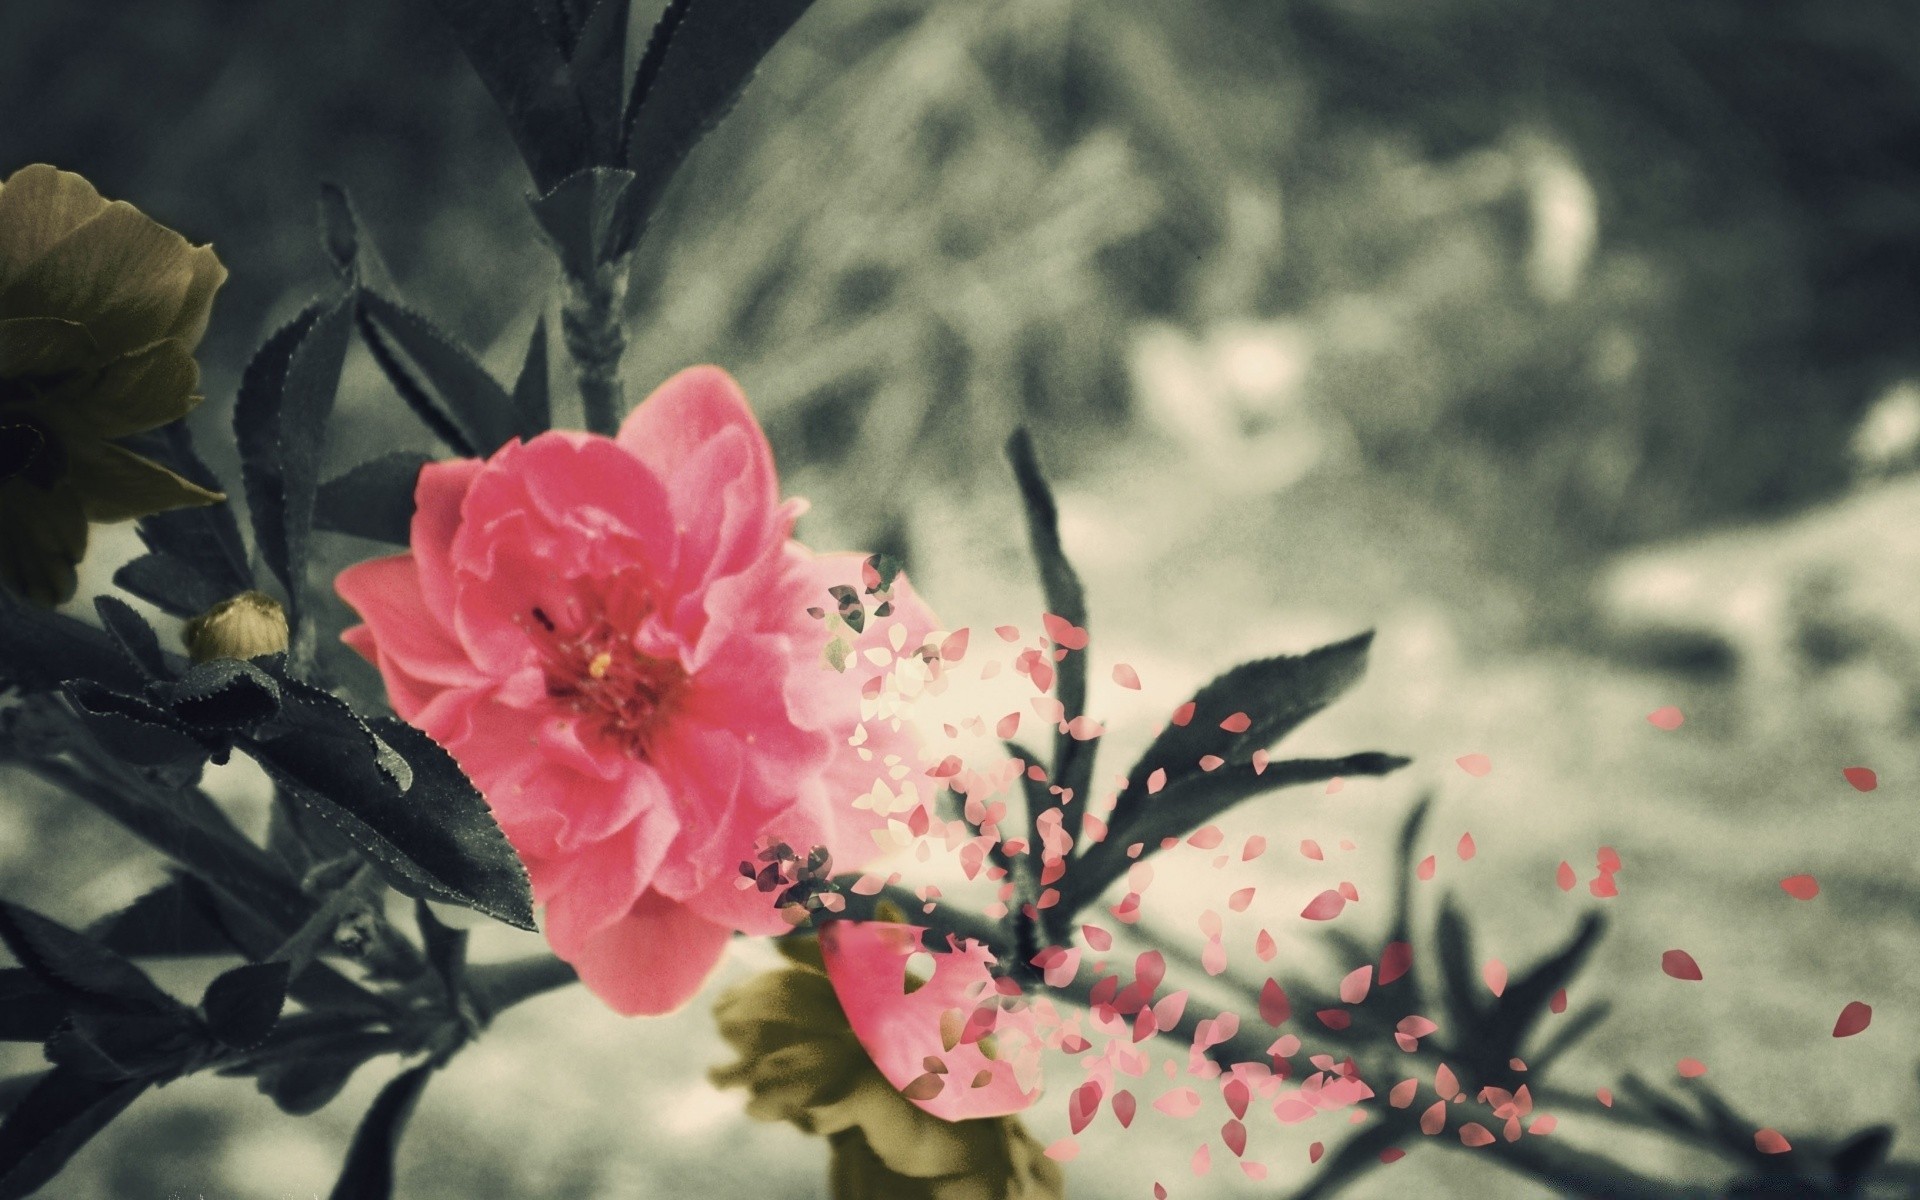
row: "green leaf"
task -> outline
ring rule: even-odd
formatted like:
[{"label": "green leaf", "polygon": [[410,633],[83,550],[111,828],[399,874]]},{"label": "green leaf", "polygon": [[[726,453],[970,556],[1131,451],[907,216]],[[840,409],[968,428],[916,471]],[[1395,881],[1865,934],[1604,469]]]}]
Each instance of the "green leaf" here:
[{"label": "green leaf", "polygon": [[170,714],[146,702],[83,679],[70,681],[64,689],[90,734],[104,748],[131,765],[144,767],[183,764],[208,758],[210,748]]},{"label": "green leaf", "polygon": [[330,302],[317,302],[265,342],[245,371],[234,415],[235,436],[242,456],[244,481],[256,537],[263,557],[287,591],[289,623],[298,623],[302,609],[307,544],[312,525],[321,456],[351,330],[352,312],[350,297]]},{"label": "green leaf", "polygon": [[316,527],[401,546],[410,545],[417,481],[421,469],[432,460],[430,456],[414,451],[396,451],[361,464],[321,487],[316,523]]},{"label": "green leaf", "polygon": [[544,27],[532,4],[507,0],[433,0],[505,117],[511,135],[538,186],[546,190],[589,161],[591,124],[583,110],[562,50]]},{"label": "green leaf", "polygon": [[[173,510],[139,519],[138,535],[151,552],[172,558],[201,581],[201,586],[214,595],[214,600],[182,615],[193,615],[220,600],[253,587],[253,575],[233,504],[218,504]],[[164,428],[165,464],[190,481],[212,491],[225,491],[223,484],[196,454],[188,428],[182,421]]]},{"label": "green leaf", "polygon": [[140,672],[150,680],[164,680],[173,678],[173,673],[154,631],[140,614],[124,602],[108,594],[95,597],[95,608],[107,632]]},{"label": "green leaf", "polygon": [[512,392],[513,406],[520,437],[529,440],[550,429],[552,424],[548,353],[548,333],[544,313],[536,322],[526,356]]},{"label": "green leaf", "polygon": [[[1053,494],[1041,472],[1029,434],[1021,428],[1012,435],[1006,448],[1022,497],[1032,551],[1038,567],[1048,612],[1084,629],[1088,620],[1083,586],[1063,551],[1058,530],[1058,513]],[[1062,732],[1056,735],[1052,773],[1055,783],[1072,790],[1078,803],[1063,806],[1064,827],[1078,843],[1094,753],[1093,746]],[[1055,693],[1068,721],[1085,713],[1087,682],[1087,649],[1072,650],[1056,665]]]},{"label": "green leaf", "polygon": [[1895,1134],[1891,1126],[1880,1125],[1868,1128],[1852,1136],[1833,1153],[1830,1163],[1836,1187],[1840,1195],[1851,1195],[1863,1188],[1886,1159]]},{"label": "green leaf", "polygon": [[517,434],[511,395],[481,365],[474,353],[422,314],[381,293],[362,288],[359,294],[360,311],[407,357],[469,445],[471,454],[487,456]]},{"label": "green leaf", "polygon": [[[1243,664],[1214,679],[1195,695],[1193,712],[1185,726],[1169,724],[1127,774],[1128,786],[1117,799],[1109,823],[1115,837],[1134,841],[1127,831],[1140,812],[1153,804],[1147,790],[1154,771],[1164,770],[1167,787],[1202,772],[1198,760],[1209,754],[1231,761],[1247,759],[1253,751],[1271,746],[1347,691],[1363,675],[1372,636],[1371,632],[1297,656],[1280,656]],[[1250,725],[1238,734],[1221,728],[1222,721],[1244,712]]]},{"label": "green leaf", "polygon": [[208,986],[200,1003],[209,1029],[223,1044],[237,1049],[250,1049],[265,1040],[278,1021],[286,999],[290,976],[289,964],[282,961],[242,965],[218,976]]},{"label": "green leaf", "polygon": [[748,85],[761,60],[810,7],[810,0],[673,0],[663,16],[637,69],[625,115],[626,128],[622,164],[634,172],[637,180],[623,207],[622,232],[615,246],[621,254],[631,248],[645,228],[669,182],[695,146],[725,116]]},{"label": "green leaf", "polygon": [[1605,920],[1599,913],[1589,912],[1583,916],[1572,938],[1559,950],[1508,984],[1487,1015],[1486,1023],[1491,1044],[1486,1051],[1486,1060],[1497,1065],[1517,1055],[1538,1022],[1547,1012],[1551,997],[1574,977],[1604,932]]},{"label": "green leaf", "polygon": [[356,1132],[340,1177],[329,1200],[384,1200],[392,1196],[397,1147],[406,1125],[434,1069],[433,1064],[427,1063],[407,1070],[389,1082],[376,1099]]},{"label": "green leaf", "polygon": [[632,232],[626,225],[628,210],[627,197],[637,178],[633,172],[617,167],[595,166],[578,171],[528,202],[538,226],[570,279],[592,279],[601,265],[615,261],[632,248]]},{"label": "green leaf", "polygon": [[93,924],[87,934],[112,951],[130,957],[203,957],[233,953],[238,944],[221,919],[216,899],[205,883],[191,874],[181,874],[138,898],[131,905]]},{"label": "green leaf", "polygon": [[361,232],[361,223],[350,197],[344,189],[330,182],[322,182],[317,207],[322,245],[343,281],[352,286],[390,287],[391,278],[377,249]]},{"label": "green leaf", "polygon": [[195,665],[169,692],[169,707],[173,715],[188,725],[214,735],[227,735],[251,730],[278,715],[282,701],[281,684],[269,673],[251,661],[223,658]]},{"label": "green leaf", "polygon": [[256,1086],[284,1112],[297,1116],[306,1116],[325,1106],[341,1091],[359,1067],[374,1057],[395,1050],[393,1036],[359,1029],[324,1038],[310,1039],[298,1050],[259,1065]]},{"label": "green leaf", "polygon": [[118,569],[112,579],[117,587],[175,616],[191,618],[235,594],[201,573],[185,561],[169,553],[152,552],[133,559]]},{"label": "green leaf", "polygon": [[161,990],[134,964],[85,935],[50,920],[24,907],[0,900],[0,939],[22,967],[53,991],[92,1007],[121,1012],[165,1012],[179,1008],[178,1003]]},{"label": "green leaf", "polygon": [[1452,1038],[1464,1048],[1473,1046],[1482,1035],[1484,1017],[1478,1001],[1478,984],[1471,929],[1449,897],[1443,899],[1436,925],[1436,938],[1442,986]]},{"label": "green leaf", "polygon": [[631,0],[596,0],[583,23],[569,53],[569,70],[592,132],[592,160],[603,163],[618,162],[623,132],[623,104],[626,85],[624,70]]},{"label": "green leaf", "polygon": [[[285,730],[252,743],[249,751],[289,794],[316,815],[339,828],[363,852],[371,857],[391,885],[407,895],[464,905],[524,929],[533,929],[531,892],[524,869],[483,800],[450,757],[423,734],[397,721],[362,722],[343,702],[316,688],[290,680],[286,685],[287,719]],[[412,788],[404,789],[377,756],[389,746],[411,774]]]},{"label": "green leaf", "polygon": [[450,927],[440,921],[425,900],[415,900],[415,918],[421,934],[427,957],[449,998],[458,999],[463,992],[462,979],[465,967],[468,931]]},{"label": "green leaf", "polygon": [[146,682],[107,633],[63,614],[29,606],[0,590],[0,678],[33,689],[52,689],[75,677],[89,679],[117,689],[139,691]]},{"label": "green leaf", "polygon": [[42,1042],[52,1035],[67,1018],[68,1006],[61,994],[23,968],[2,968],[0,972],[0,1041],[17,1042]]},{"label": "green leaf", "polygon": [[1409,763],[1408,759],[1375,752],[1366,752],[1335,759],[1286,760],[1269,763],[1263,772],[1256,773],[1251,764],[1229,764],[1209,773],[1195,773],[1150,799],[1124,831],[1116,829],[1102,842],[1092,844],[1068,873],[1060,909],[1066,920],[1124,873],[1133,860],[1126,857],[1125,850],[1134,843],[1144,843],[1142,859],[1159,851],[1164,838],[1183,838],[1245,800],[1277,789],[1341,777],[1385,775]]},{"label": "green leaf", "polygon": [[204,1060],[210,1045],[185,1008],[176,1005],[171,1011],[126,1013],[77,1010],[47,1042],[42,1050],[51,1063],[101,1081],[149,1080],[158,1083],[172,1080]]},{"label": "green leaf", "polygon": [[107,1082],[92,1080],[68,1069],[55,1069],[44,1076],[18,1103],[0,1126],[0,1200],[23,1200],[55,1176],[87,1141],[129,1106],[149,1086],[141,1081]]}]

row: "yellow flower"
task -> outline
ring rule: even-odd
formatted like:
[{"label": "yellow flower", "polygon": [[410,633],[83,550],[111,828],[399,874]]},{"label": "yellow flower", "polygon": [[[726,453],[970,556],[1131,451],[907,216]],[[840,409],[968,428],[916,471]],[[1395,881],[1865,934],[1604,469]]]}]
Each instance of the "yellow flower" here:
[{"label": "yellow flower", "polygon": [[288,648],[290,631],[284,611],[274,599],[259,591],[249,590],[219,603],[187,623],[182,638],[194,663],[202,663],[222,658],[247,659],[283,652]]},{"label": "yellow flower", "polygon": [[1061,1171],[1013,1116],[948,1122],[928,1114],[892,1087],[868,1058],[844,1016],[828,978],[818,966],[817,942],[789,937],[780,944],[796,965],[756,977],[725,992],[713,1009],[723,1037],[742,1056],[739,1062],[711,1071],[716,1086],[744,1086],[749,1092],[747,1114],[763,1121],[788,1121],[805,1132],[827,1137],[831,1148],[830,1182],[833,1200],[1061,1200],[1065,1193]]},{"label": "yellow flower", "polygon": [[227,274],[209,246],[196,247],[124,202],[107,202],[84,177],[35,164],[0,182],[0,586],[46,606],[72,597],[90,521],[111,522],[224,499],[112,441],[180,419],[197,404],[198,368],[191,354],[205,331],[213,295]]}]

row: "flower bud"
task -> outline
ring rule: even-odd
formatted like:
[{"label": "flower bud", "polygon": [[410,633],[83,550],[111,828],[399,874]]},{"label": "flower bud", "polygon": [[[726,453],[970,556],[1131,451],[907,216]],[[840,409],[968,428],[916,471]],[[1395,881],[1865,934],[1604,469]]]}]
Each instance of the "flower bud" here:
[{"label": "flower bud", "polygon": [[289,643],[289,626],[281,606],[269,596],[259,591],[247,591],[218,604],[189,622],[183,632],[183,639],[194,663],[203,663],[222,658],[249,659],[286,651]]}]

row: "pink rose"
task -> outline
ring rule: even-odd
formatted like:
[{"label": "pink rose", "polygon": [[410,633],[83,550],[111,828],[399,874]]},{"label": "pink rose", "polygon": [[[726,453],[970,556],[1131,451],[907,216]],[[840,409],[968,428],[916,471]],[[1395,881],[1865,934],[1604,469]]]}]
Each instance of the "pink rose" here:
[{"label": "pink rose", "polygon": [[[695,367],[671,378],[629,416],[616,438],[557,431],[505,446],[489,459],[428,464],[418,479],[409,553],[360,563],[339,575],[337,591],[366,621],[343,637],[379,667],[395,711],[449,749],[481,790],[528,868],[551,946],[599,997],[621,1013],[663,1013],[686,1003],[714,968],[731,933],[774,934],[789,929],[773,900],[739,873],[767,839],[830,851],[837,869],[856,868],[873,857],[889,806],[853,803],[915,763],[911,735],[887,710],[883,674],[930,670],[917,655],[935,620],[899,578],[888,617],[874,618],[858,555],[815,555],[789,538],[804,501],[780,503],[770,448],[735,382],[717,367]],[[868,617],[841,674],[825,663],[829,628],[806,610],[837,608],[827,589],[843,584],[864,595]]]}]

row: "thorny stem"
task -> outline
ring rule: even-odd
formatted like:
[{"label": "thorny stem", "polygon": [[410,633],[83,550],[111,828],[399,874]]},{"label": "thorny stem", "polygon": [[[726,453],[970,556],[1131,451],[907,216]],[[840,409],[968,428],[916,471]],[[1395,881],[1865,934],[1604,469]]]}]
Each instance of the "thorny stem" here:
[{"label": "thorny stem", "polygon": [[593,433],[610,436],[616,432],[625,407],[621,366],[627,344],[624,320],[630,261],[624,256],[598,266],[591,277],[569,276],[562,312],[563,341],[575,363],[586,428]]}]

